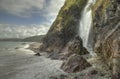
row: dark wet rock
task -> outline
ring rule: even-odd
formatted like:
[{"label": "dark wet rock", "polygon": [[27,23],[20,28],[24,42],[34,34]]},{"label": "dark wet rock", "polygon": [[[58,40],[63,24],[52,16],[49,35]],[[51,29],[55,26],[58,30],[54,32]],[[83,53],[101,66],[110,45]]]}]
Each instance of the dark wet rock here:
[{"label": "dark wet rock", "polygon": [[89,53],[86,48],[83,47],[83,43],[81,38],[77,35],[74,39],[75,40],[71,41],[71,43],[68,49],[68,52],[78,54],[80,55],[89,54]]},{"label": "dark wet rock", "polygon": [[60,77],[60,79],[64,79],[67,78],[67,75],[65,75],[61,74]]},{"label": "dark wet rock", "polygon": [[57,77],[53,76],[52,76],[48,79],[59,79]]},{"label": "dark wet rock", "polygon": [[74,78],[75,79],[79,79],[76,75]]},{"label": "dark wet rock", "polygon": [[65,60],[61,67],[61,69],[62,69],[67,72],[71,73],[72,72],[76,72],[81,71],[91,66],[91,64],[87,62],[84,58],[79,55],[75,54],[71,55],[67,60]]},{"label": "dark wet rock", "polygon": [[19,49],[19,47],[15,47],[15,49]]},{"label": "dark wet rock", "polygon": [[28,48],[26,49],[29,49],[33,51],[34,51],[36,57],[37,56],[41,56],[41,53],[40,55],[41,51],[39,49],[39,47],[43,44],[41,43],[35,42],[37,43],[34,43],[30,44]]},{"label": "dark wet rock", "polygon": [[41,56],[41,54],[40,53],[36,53],[35,56]]},{"label": "dark wet rock", "polygon": [[105,76],[105,74],[101,73],[98,74],[101,76]]},{"label": "dark wet rock", "polygon": [[69,41],[67,45],[66,45],[64,49],[60,55],[60,59],[66,59],[73,54],[84,55],[89,54],[89,53],[85,47],[83,47],[83,43],[81,38],[77,35],[76,35],[73,40]]}]

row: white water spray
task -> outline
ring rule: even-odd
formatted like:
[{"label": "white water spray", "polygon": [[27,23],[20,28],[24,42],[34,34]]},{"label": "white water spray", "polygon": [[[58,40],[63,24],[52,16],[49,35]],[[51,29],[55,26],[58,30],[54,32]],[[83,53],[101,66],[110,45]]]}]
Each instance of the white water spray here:
[{"label": "white water spray", "polygon": [[79,33],[80,37],[82,38],[84,47],[86,47],[88,51],[89,51],[91,55],[95,55],[94,51],[93,53],[93,49],[92,45],[89,45],[93,43],[89,43],[92,41],[89,41],[89,36],[90,38],[89,34],[90,36],[90,32],[92,28],[92,17],[91,4],[92,6],[95,2],[95,0],[89,0],[85,8],[84,8],[80,22]]}]

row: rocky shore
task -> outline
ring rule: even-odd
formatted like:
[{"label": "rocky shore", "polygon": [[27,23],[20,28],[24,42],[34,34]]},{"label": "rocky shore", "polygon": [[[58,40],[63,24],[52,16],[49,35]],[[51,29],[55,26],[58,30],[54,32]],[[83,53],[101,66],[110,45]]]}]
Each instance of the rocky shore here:
[{"label": "rocky shore", "polygon": [[[62,69],[69,74],[68,75],[59,75],[59,77],[51,77],[51,79],[60,79],[61,77],[62,76],[62,79],[120,79],[120,1],[118,0],[98,0],[93,4],[89,5],[88,9],[91,9],[92,21],[91,27],[89,30],[89,34],[88,38],[85,39],[88,40],[88,43],[91,44],[92,50],[96,55],[97,56],[92,56],[91,57],[90,52],[92,52],[83,46],[83,40],[79,37],[82,37],[77,33],[81,33],[79,31],[80,25],[79,25],[83,10],[86,5],[88,0],[66,0],[64,5],[59,12],[59,13],[56,19],[52,25],[50,29],[43,39],[42,43],[34,46],[34,43],[30,48],[38,54],[35,54],[40,56],[45,55],[49,58],[53,59],[54,60],[62,60],[63,62],[61,65],[61,69]],[[41,51],[47,52],[45,53],[41,53]],[[87,26],[83,26],[86,27],[87,29]]]},{"label": "rocky shore", "polygon": [[[88,9],[91,9],[92,21],[91,28],[89,31],[89,37],[87,38],[86,39],[93,49],[93,50],[97,56],[96,62],[96,64],[101,63],[101,64],[95,66],[97,67],[104,68],[99,66],[105,65],[105,69],[104,69],[100,71],[104,72],[104,70],[109,74],[106,74],[111,76],[105,79],[120,79],[120,1],[118,0],[96,0],[96,2],[90,5]],[[56,19],[52,25],[50,29],[44,38],[43,43],[41,47],[39,47],[39,50],[43,50],[48,52],[52,55],[49,56],[55,59],[61,59],[66,60],[66,62],[65,67],[71,68],[72,64],[66,65],[69,63],[69,59],[71,61],[75,61],[71,59],[68,58],[73,54],[78,55],[79,58],[75,58],[73,59],[79,60],[80,57],[87,54],[85,53],[90,53],[90,51],[83,47],[81,42],[81,38],[80,41],[78,38],[76,41],[76,35],[81,32],[78,30],[80,27],[79,23],[82,15],[82,12],[87,3],[88,0],[72,0],[70,4],[70,0],[66,0],[64,5],[61,9]],[[74,69],[79,70],[79,65],[76,65]],[[64,68],[63,67],[65,66],[62,66],[63,71],[64,70],[68,70],[67,71],[70,69]],[[99,62],[97,59],[101,58]],[[104,61],[104,63],[100,62],[100,61]],[[87,28],[89,27],[85,26],[83,26]],[[87,61],[87,63],[91,63]],[[69,71],[73,71],[75,70],[71,70]],[[84,57],[83,61],[85,59]],[[94,66],[93,63],[92,66]]]},{"label": "rocky shore", "polygon": [[[81,40],[77,35],[66,47],[61,53],[45,52],[40,52],[40,46],[43,44],[39,43],[35,43],[31,44],[29,48],[33,50],[34,52],[34,49],[36,53],[38,53],[41,55],[39,56],[44,56],[52,59],[53,60],[59,60],[64,62],[62,63],[60,68],[66,72],[68,74],[54,75],[49,78],[52,79],[110,79],[112,75],[111,74],[109,69],[105,63],[103,62],[101,58],[96,56],[96,57],[91,56],[87,50],[87,49],[84,48]],[[81,48],[82,52],[80,51],[76,51],[79,49]],[[71,48],[72,46],[72,50]],[[37,49],[37,52],[36,51]]]}]

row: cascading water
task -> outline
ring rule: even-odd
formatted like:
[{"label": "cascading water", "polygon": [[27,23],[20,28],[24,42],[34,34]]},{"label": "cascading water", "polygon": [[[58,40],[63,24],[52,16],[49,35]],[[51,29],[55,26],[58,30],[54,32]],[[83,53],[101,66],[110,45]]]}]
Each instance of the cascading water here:
[{"label": "cascading water", "polygon": [[[84,9],[82,14],[82,16],[80,21],[80,26],[79,26],[79,34],[83,41],[83,44],[85,48],[87,48],[87,49],[90,52],[91,55],[95,55],[95,53],[92,50],[93,50],[93,46],[92,45],[93,42],[91,41],[92,39],[89,38],[93,38],[89,36],[93,36],[89,34],[92,34],[91,31],[92,30],[92,11],[91,11],[91,5],[93,5],[95,3],[95,0],[89,0],[85,8]],[[90,39],[90,40],[89,40]]]}]

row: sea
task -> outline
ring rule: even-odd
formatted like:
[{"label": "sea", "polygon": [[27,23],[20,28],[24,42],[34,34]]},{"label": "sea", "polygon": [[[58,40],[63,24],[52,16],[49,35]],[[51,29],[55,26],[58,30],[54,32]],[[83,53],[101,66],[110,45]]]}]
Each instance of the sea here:
[{"label": "sea", "polygon": [[25,42],[2,42],[4,41],[0,42],[0,58],[3,57],[9,57],[13,56],[17,55],[15,56],[28,54],[33,54],[33,51],[28,50],[24,49],[30,46],[28,45],[31,43]]},{"label": "sea", "polygon": [[64,73],[60,68],[60,67],[62,63],[62,61],[58,60],[52,60],[49,58],[47,58],[43,56],[34,56],[35,53],[32,51],[28,49],[27,49],[32,42],[2,42],[4,41],[0,42],[0,79],[49,79],[50,76],[56,75]]}]

